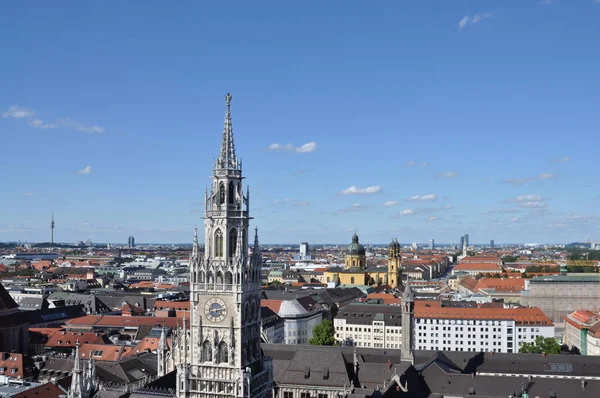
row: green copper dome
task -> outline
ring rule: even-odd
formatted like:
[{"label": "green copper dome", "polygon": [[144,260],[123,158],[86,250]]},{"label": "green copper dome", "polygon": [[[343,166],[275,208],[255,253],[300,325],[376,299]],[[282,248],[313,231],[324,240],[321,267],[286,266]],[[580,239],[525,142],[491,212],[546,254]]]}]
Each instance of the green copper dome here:
[{"label": "green copper dome", "polygon": [[355,233],[352,238],[352,242],[347,248],[347,254],[350,255],[365,255],[365,250],[364,246],[359,243],[359,240],[357,234]]}]

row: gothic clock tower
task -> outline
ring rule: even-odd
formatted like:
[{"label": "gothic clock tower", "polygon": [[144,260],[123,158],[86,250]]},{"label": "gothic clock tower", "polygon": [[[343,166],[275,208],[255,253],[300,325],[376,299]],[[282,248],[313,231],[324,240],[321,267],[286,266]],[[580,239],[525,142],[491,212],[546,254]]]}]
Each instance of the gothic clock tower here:
[{"label": "gothic clock tower", "polygon": [[232,96],[226,94],[226,113],[220,154],[214,165],[211,190],[205,194],[205,253],[201,256],[196,232],[190,263],[190,329],[183,331],[183,363],[178,365],[177,396],[184,397],[265,397],[272,395],[272,360],[263,356],[261,348],[261,315],[260,308],[261,262],[257,232],[255,232],[253,254],[249,256],[248,239],[249,217],[249,188],[244,195],[241,161],[236,157],[233,138],[230,108]]}]

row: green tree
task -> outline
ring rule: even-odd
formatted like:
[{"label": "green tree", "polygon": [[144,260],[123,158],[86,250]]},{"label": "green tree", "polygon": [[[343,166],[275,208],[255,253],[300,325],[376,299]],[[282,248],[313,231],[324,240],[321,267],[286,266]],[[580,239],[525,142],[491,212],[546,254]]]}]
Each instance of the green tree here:
[{"label": "green tree", "polygon": [[539,354],[543,353],[550,354],[559,354],[561,351],[561,345],[553,338],[545,338],[541,336],[537,336],[534,343],[524,343],[521,347],[519,353],[534,353]]},{"label": "green tree", "polygon": [[519,257],[518,256],[510,255],[506,255],[502,257],[503,262],[506,263],[512,263],[518,261]]},{"label": "green tree", "polygon": [[336,344],[335,336],[335,332],[333,324],[330,320],[324,319],[321,323],[313,328],[313,337],[309,340],[309,344],[314,345],[331,346]]}]

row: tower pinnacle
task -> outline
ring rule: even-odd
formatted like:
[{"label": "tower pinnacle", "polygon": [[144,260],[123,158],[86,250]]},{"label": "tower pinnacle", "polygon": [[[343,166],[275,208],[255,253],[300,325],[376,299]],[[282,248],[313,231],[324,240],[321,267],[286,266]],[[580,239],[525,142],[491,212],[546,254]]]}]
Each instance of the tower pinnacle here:
[{"label": "tower pinnacle", "polygon": [[53,211],[52,210],[51,225],[50,223],[51,235],[51,244],[55,243],[54,242],[53,235],[53,233],[55,225],[53,213]]},{"label": "tower pinnacle", "polygon": [[225,97],[226,101],[226,112],[223,131],[221,151],[217,164],[219,168],[230,169],[236,169],[238,165],[237,159],[235,153],[235,148],[233,139],[232,124],[230,106],[232,97],[230,93],[227,93]]},{"label": "tower pinnacle", "polygon": [[195,258],[198,256],[199,252],[199,245],[198,241],[197,226],[194,230],[194,238],[192,250],[192,257]]}]

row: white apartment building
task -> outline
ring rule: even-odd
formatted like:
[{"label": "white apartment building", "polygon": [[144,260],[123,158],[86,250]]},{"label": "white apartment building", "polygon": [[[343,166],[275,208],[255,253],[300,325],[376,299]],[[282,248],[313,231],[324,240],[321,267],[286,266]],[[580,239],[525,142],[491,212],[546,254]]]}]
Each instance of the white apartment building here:
[{"label": "white apartment building", "polygon": [[537,336],[548,337],[554,337],[554,323],[538,308],[464,308],[442,307],[424,307],[420,306],[415,309],[414,341],[415,348],[421,350],[461,351],[517,353],[523,343],[533,343]]},{"label": "white apartment building", "polygon": [[563,343],[570,347],[575,345],[580,351],[581,355],[600,355],[600,316],[596,313],[590,311],[580,310],[569,314],[563,317],[565,321],[565,332],[563,336]]},{"label": "white apartment building", "polygon": [[400,349],[402,340],[401,307],[397,305],[391,305],[352,303],[343,308],[334,320],[335,336],[337,341],[343,345],[349,345],[361,347],[388,348]]},{"label": "white apartment building", "polygon": [[312,332],[315,326],[322,322],[322,311],[310,297],[303,297],[298,299],[284,300],[281,304],[278,315],[285,320],[285,344],[308,344],[308,340],[312,337]]}]

